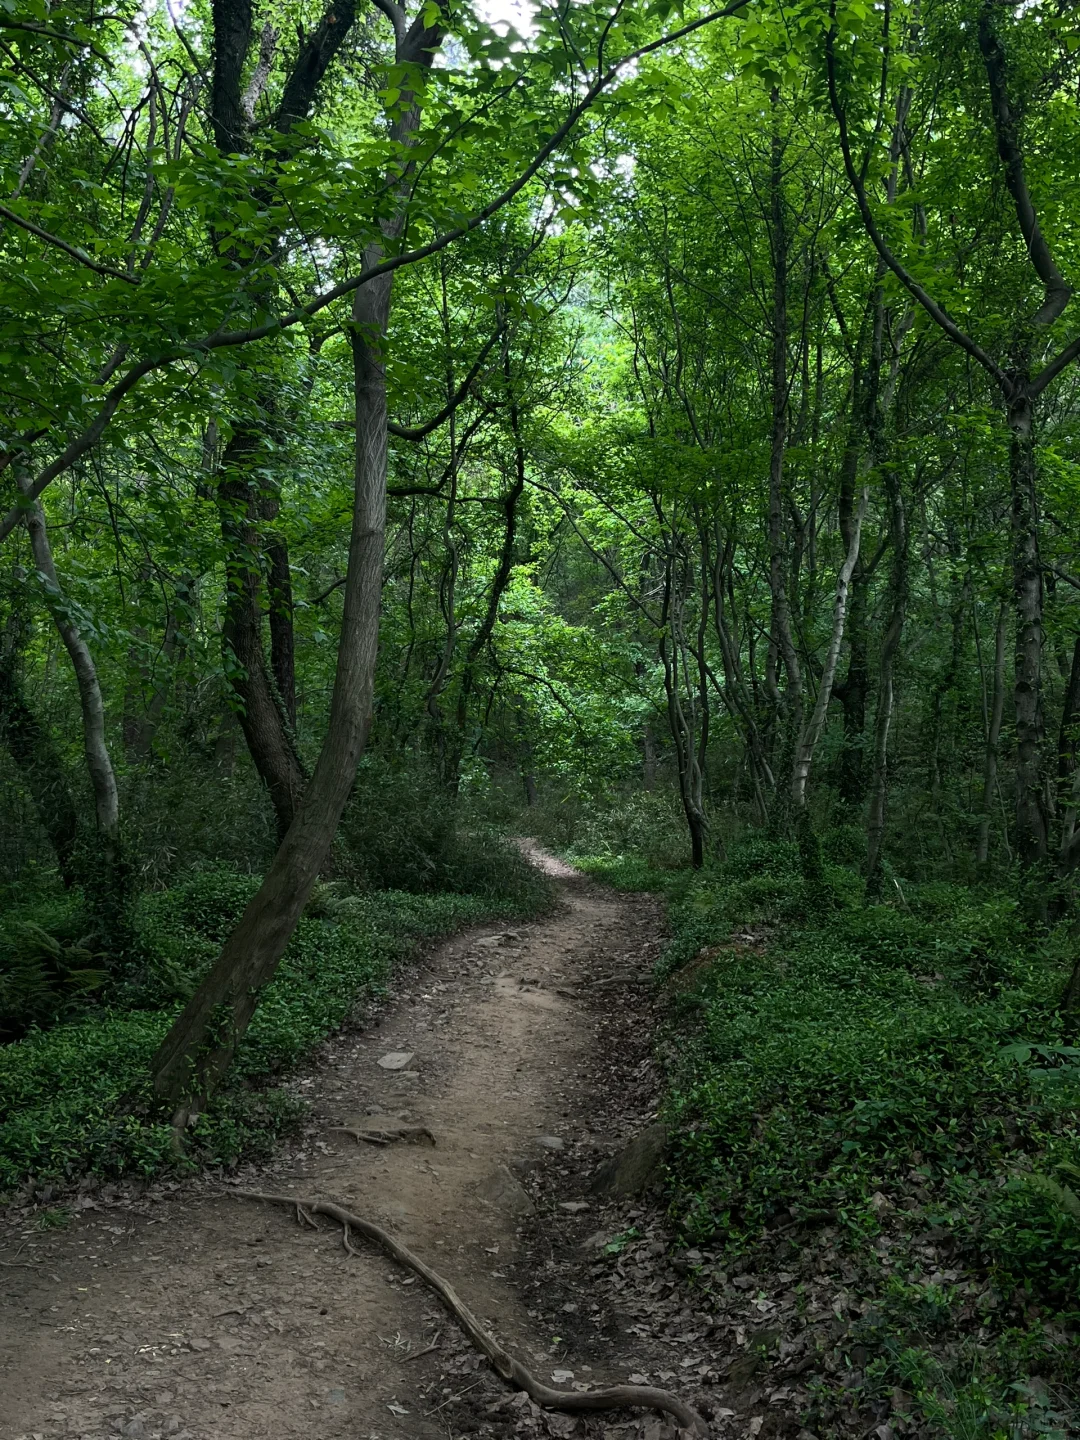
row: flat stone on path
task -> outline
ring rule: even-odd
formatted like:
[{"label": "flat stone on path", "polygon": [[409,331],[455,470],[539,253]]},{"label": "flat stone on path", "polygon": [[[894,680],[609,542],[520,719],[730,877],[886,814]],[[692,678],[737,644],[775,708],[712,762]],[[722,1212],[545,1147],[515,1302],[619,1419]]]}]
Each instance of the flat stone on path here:
[{"label": "flat stone on path", "polygon": [[403,1071],[413,1061],[415,1052],[398,1051],[400,1052],[389,1052],[378,1059],[378,1065],[385,1070],[396,1071]]},{"label": "flat stone on path", "polygon": [[561,1137],[544,1135],[537,1137],[537,1142],[544,1148],[552,1151],[559,1152],[565,1150],[565,1142]]}]

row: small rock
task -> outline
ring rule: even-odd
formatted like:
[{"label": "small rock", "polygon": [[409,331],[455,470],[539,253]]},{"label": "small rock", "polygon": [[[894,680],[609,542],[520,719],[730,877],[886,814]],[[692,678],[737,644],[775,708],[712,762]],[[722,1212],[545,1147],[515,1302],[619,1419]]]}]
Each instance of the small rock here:
[{"label": "small rock", "polygon": [[667,1149],[669,1134],[668,1127],[660,1121],[649,1126],[600,1167],[594,1177],[590,1187],[593,1191],[618,1198],[627,1198],[642,1193],[653,1179]]},{"label": "small rock", "polygon": [[415,1052],[389,1052],[377,1060],[378,1065],[385,1070],[394,1071],[404,1071],[414,1058]]},{"label": "small rock", "polygon": [[122,1434],[130,1440],[146,1440],[147,1430],[144,1418],[140,1415],[135,1415],[123,1428]]},{"label": "small rock", "polygon": [[504,1165],[500,1165],[479,1187],[480,1197],[502,1210],[513,1215],[532,1214],[535,1208],[532,1200],[524,1188]]},{"label": "small rock", "polygon": [[607,1231],[602,1230],[593,1233],[585,1240],[581,1246],[582,1250],[601,1250],[608,1242],[610,1237]]},{"label": "small rock", "polygon": [[565,1142],[561,1137],[555,1136],[545,1135],[537,1137],[537,1143],[549,1150],[556,1152],[562,1152],[565,1148]]},{"label": "small rock", "polygon": [[588,1202],[581,1200],[574,1200],[559,1203],[559,1207],[570,1213],[578,1213],[587,1210],[589,1207]]}]

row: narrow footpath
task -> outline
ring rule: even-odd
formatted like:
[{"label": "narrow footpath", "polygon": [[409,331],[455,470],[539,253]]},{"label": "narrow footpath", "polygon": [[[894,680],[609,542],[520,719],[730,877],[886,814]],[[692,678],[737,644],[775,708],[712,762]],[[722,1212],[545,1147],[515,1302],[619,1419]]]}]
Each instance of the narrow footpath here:
[{"label": "narrow footpath", "polygon": [[[16,1213],[0,1231],[0,1436],[212,1440],[444,1437],[472,1431],[519,1434],[542,1420],[482,1365],[427,1288],[363,1242],[359,1257],[345,1254],[337,1227],[312,1229],[286,1210],[241,1199],[232,1191],[250,1189],[333,1199],[390,1230],[444,1275],[478,1316],[547,1383],[588,1385],[628,1380],[598,1309],[587,1351],[573,1337],[591,1308],[560,1300],[565,1336],[552,1332],[537,1249],[565,1231],[564,1255],[588,1255],[592,1205],[584,1185],[597,1164],[650,1116],[650,1061],[618,1054],[621,1012],[648,994],[645,980],[661,943],[660,911],[652,899],[604,892],[537,850],[535,858],[560,877],[561,907],[541,922],[462,933],[399,978],[399,990],[385,1010],[328,1042],[297,1085],[312,1103],[303,1133],[275,1163],[229,1176],[158,1184],[139,1194],[108,1189],[78,1197],[67,1228],[41,1232]],[[600,1433],[625,1415],[587,1421],[543,1416],[548,1434]],[[657,1418],[644,1415],[645,1435],[662,1434]]]}]

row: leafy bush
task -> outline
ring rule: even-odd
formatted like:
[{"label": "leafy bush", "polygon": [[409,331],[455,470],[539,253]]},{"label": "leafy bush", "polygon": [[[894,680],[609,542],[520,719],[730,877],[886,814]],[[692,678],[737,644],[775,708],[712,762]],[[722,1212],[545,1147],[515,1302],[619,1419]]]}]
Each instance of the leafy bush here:
[{"label": "leafy bush", "polygon": [[441,788],[429,782],[419,786],[412,770],[396,770],[375,755],[363,762],[352,800],[342,821],[341,834],[347,857],[342,864],[352,882],[364,889],[451,893],[480,896],[528,909],[542,908],[551,891],[541,872],[527,862],[515,846],[488,825],[464,822],[458,808]]}]

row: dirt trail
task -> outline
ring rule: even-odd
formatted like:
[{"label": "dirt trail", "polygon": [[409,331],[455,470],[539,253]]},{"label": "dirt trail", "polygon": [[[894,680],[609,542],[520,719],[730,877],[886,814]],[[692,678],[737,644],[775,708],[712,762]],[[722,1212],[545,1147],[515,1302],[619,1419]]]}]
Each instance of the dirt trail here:
[{"label": "dirt trail", "polygon": [[[152,1189],[138,1200],[96,1201],[66,1231],[33,1235],[14,1267],[9,1259],[26,1236],[12,1231],[0,1237],[6,1267],[0,1270],[0,1437],[180,1437],[184,1440],[253,1440],[257,1438],[446,1436],[446,1407],[478,1381],[473,1358],[425,1288],[376,1253],[348,1259],[331,1229],[315,1235],[283,1210],[244,1202],[206,1179]],[[599,891],[548,857],[538,857],[562,876],[563,906],[549,919],[508,929],[487,928],[459,935],[426,958],[374,1024],[331,1041],[303,1085],[313,1110],[302,1138],[274,1164],[240,1177],[245,1187],[335,1198],[393,1231],[443,1273],[500,1338],[549,1381],[562,1352],[513,1275],[523,1273],[522,1236],[535,1221],[530,1175],[558,1170],[572,1146],[578,1168],[611,1149],[616,1136],[588,1133],[597,1058],[597,991],[586,982],[642,968],[660,933],[653,902]],[[334,1126],[362,1124],[374,1113],[429,1127],[437,1143],[359,1144]],[[626,1379],[626,1374],[600,1363],[578,1380]],[[378,1063],[394,1053],[413,1056],[394,1071]],[[546,1213],[584,1204],[549,1197]],[[567,1222],[578,1226],[585,1217],[568,1208]]]}]

